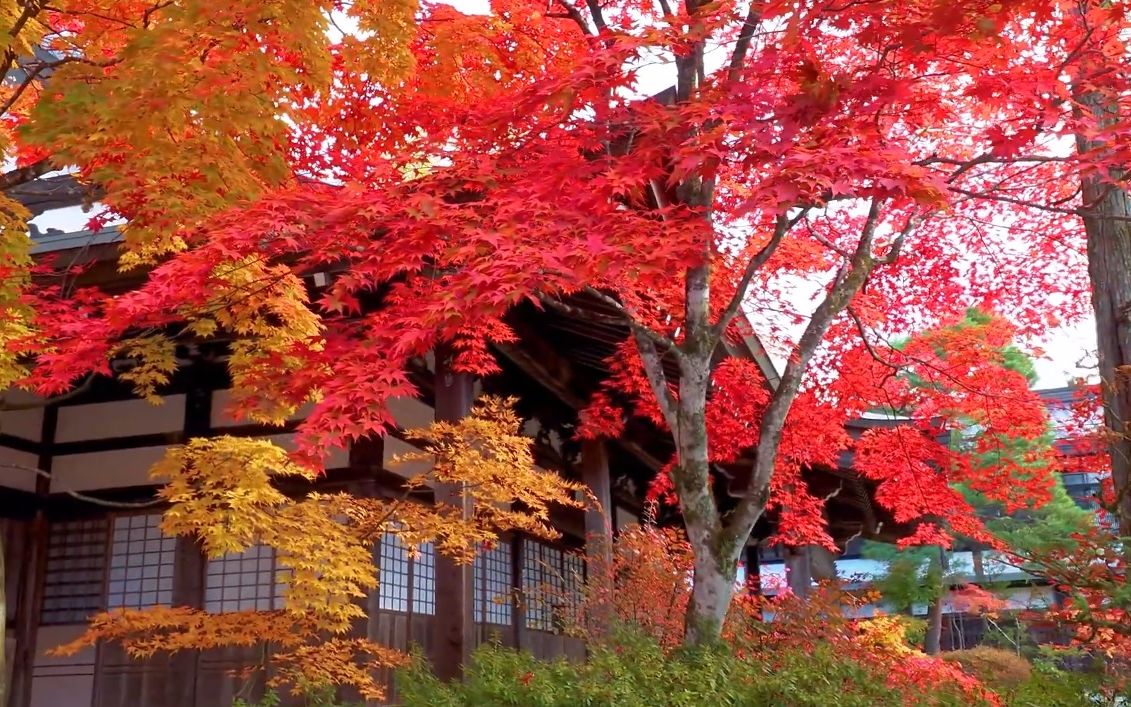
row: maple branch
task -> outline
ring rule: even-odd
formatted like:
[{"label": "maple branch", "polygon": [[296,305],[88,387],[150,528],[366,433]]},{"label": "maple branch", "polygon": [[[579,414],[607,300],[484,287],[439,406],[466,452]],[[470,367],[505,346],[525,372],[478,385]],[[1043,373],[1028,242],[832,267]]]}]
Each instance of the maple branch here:
[{"label": "maple branch", "polygon": [[607,31],[607,26],[603,16],[603,12],[599,3],[599,0],[585,0],[592,16],[598,34],[601,34]]},{"label": "maple branch", "polygon": [[644,337],[640,333],[633,331],[638,351],[641,358],[647,379],[671,433],[676,434],[679,428],[678,419],[678,402],[669,387],[666,374],[663,369],[662,360],[653,341]]},{"label": "maple branch", "polygon": [[53,164],[51,158],[44,158],[28,165],[10,170],[0,175],[0,191],[4,191],[34,180],[52,170]]},{"label": "maple branch", "polygon": [[[36,0],[31,0],[23,3],[23,8],[20,15],[13,24],[7,35],[14,39],[17,37],[29,21],[39,13],[44,4]],[[6,77],[9,73],[18,56],[11,46],[11,41],[4,53],[3,62],[0,66],[0,77]]]},{"label": "maple branch", "polygon": [[546,16],[553,17],[562,17],[573,20],[582,30],[587,35],[593,36],[595,34],[579,9],[567,0],[557,0],[557,4],[561,6],[564,10],[564,14],[557,14],[551,13]]},{"label": "maple branch", "polygon": [[751,4],[737,40],[732,54],[727,77],[730,82],[737,82],[741,75],[741,70],[756,29],[762,18],[762,7],[761,0],[752,0]]},{"label": "maple branch", "polygon": [[1094,212],[1086,208],[1072,208],[1047,205],[1037,203],[1024,199],[986,192],[981,192],[950,186],[950,190],[956,193],[976,199],[984,199],[1017,205],[1036,210],[1079,217],[1085,217],[1114,222],[1131,222],[1131,217],[1111,215]]},{"label": "maple branch", "polygon": [[710,334],[712,347],[717,344],[739,311],[753,277],[775,252],[785,236],[798,221],[808,212],[808,207],[791,219],[782,214],[777,217],[774,230],[769,241],[749,260],[732,297],[716,324],[712,328]]},{"label": "maple branch", "polygon": [[1032,155],[1016,157],[998,157],[986,152],[973,158],[967,159],[947,158],[936,155],[914,162],[916,166],[946,165],[959,167],[948,176],[948,182],[952,181],[974,167],[983,164],[1015,164],[1034,163],[1067,162],[1071,157],[1048,155]]},{"label": "maple branch", "polygon": [[55,61],[36,62],[35,66],[28,72],[26,77],[16,89],[0,107],[0,115],[6,114],[17,102],[29,86],[33,85],[42,72],[46,70],[51,70],[70,63],[80,63],[102,68],[108,67],[120,62],[121,58],[116,58],[100,61],[93,60],[79,56],[67,56]]}]

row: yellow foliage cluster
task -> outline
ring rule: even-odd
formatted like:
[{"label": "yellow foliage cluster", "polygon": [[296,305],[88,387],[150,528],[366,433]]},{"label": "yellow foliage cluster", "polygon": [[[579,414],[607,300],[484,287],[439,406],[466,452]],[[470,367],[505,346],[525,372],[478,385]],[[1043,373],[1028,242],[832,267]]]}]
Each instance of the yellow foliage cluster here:
[{"label": "yellow foliage cluster", "polygon": [[269,265],[258,259],[248,258],[214,269],[212,293],[205,307],[186,310],[183,314],[191,322],[190,330],[198,336],[210,336],[220,328],[233,337],[228,365],[236,401],[254,400],[248,411],[252,420],[266,424],[281,424],[297,410],[298,405],[271,390],[272,383],[281,379],[280,371],[300,370],[311,365],[309,356],[300,355],[302,351],[317,351],[322,349],[322,326],[318,317],[310,308],[305,286],[289,267],[278,265]]},{"label": "yellow foliage cluster", "polygon": [[317,481],[314,473],[292,461],[286,450],[262,439],[223,437],[193,440],[171,451],[152,469],[153,476],[166,482],[159,495],[169,503],[161,526],[164,533],[195,539],[209,558],[240,551],[258,543],[274,548],[285,588],[283,609],[275,611],[210,614],[195,608],[178,607],[107,613],[96,617],[83,637],[62,650],[73,651],[100,640],[119,642],[132,656],[144,658],[157,652],[269,643],[278,649],[272,658],[273,679],[293,685],[350,684],[371,698],[380,693],[370,671],[399,665],[405,655],[348,635],[365,615],[361,599],[378,584],[372,543],[385,533],[397,534],[410,548],[433,541],[437,551],[460,562],[472,562],[479,546],[497,540],[498,532],[515,530],[549,538],[557,534],[548,521],[553,504],[580,507],[578,486],[534,465],[530,439],[521,435],[521,421],[507,399],[487,398],[460,422],[439,422],[406,433],[423,451],[402,457],[401,462],[429,460],[433,470],[412,480],[409,485],[457,484],[466,492],[468,507],[330,493],[311,492],[296,498],[280,491],[276,483],[287,478],[306,483]]},{"label": "yellow foliage cluster", "polygon": [[23,345],[33,333],[32,319],[33,313],[21,296],[30,279],[31,255],[31,242],[25,224],[30,215],[22,205],[6,197],[0,196],[0,390],[6,390],[26,375],[27,371],[21,360]]},{"label": "yellow foliage cluster", "polygon": [[94,639],[118,643],[132,659],[144,660],[158,653],[240,646],[253,646],[268,642],[272,648],[269,687],[289,686],[296,696],[307,686],[349,685],[367,699],[380,700],[384,696],[382,687],[375,678],[374,672],[404,666],[409,659],[405,654],[365,639],[322,636],[316,625],[289,612],[245,611],[214,615],[189,607],[157,607],[144,610],[123,610],[102,614],[93,618],[86,635],[71,643],[55,648],[55,654],[72,654],[88,646]]},{"label": "yellow foliage cluster", "polygon": [[167,337],[160,335],[150,335],[143,337],[136,337],[123,340],[113,350],[113,354],[129,357],[136,363],[133,367],[119,374],[121,380],[131,383],[139,396],[154,404],[160,404],[163,399],[157,392],[157,388],[169,382],[170,377],[176,369],[176,344]]}]

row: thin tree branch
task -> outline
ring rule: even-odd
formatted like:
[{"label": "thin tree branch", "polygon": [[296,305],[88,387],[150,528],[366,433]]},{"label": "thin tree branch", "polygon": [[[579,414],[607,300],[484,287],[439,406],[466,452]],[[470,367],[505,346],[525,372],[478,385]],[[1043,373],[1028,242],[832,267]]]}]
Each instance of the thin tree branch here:
[{"label": "thin tree branch", "polygon": [[568,18],[573,20],[582,30],[587,35],[593,35],[594,32],[585,19],[581,11],[568,0],[557,0],[557,2],[564,10]]},{"label": "thin tree branch", "polygon": [[741,77],[742,67],[756,29],[762,18],[762,0],[751,0],[751,4],[732,53],[727,76],[729,82],[736,83]]},{"label": "thin tree branch", "polygon": [[598,0],[586,0],[589,9],[593,19],[598,35],[605,33],[608,29]]},{"label": "thin tree branch", "polygon": [[637,348],[642,360],[646,376],[666,422],[673,435],[678,434],[678,404],[668,385],[667,377],[664,371],[661,357],[656,348],[654,342],[638,333],[634,332]]},{"label": "thin tree branch", "polygon": [[785,236],[798,221],[808,212],[808,207],[792,219],[788,218],[783,214],[778,216],[775,222],[775,227],[770,239],[748,262],[735,291],[719,319],[711,329],[712,344],[717,344],[739,311],[754,276],[776,251]]},{"label": "thin tree branch", "polygon": [[[164,504],[166,502],[160,499],[143,502],[121,502],[98,498],[74,490],[61,490],[61,492],[78,500],[107,508],[130,509],[149,508]],[[13,463],[0,462],[0,468],[4,468],[29,472],[48,479],[53,479],[52,474],[42,469]]]},{"label": "thin tree branch", "polygon": [[0,191],[4,191],[34,180],[54,169],[51,158],[44,158],[34,163],[10,170],[0,175]]}]

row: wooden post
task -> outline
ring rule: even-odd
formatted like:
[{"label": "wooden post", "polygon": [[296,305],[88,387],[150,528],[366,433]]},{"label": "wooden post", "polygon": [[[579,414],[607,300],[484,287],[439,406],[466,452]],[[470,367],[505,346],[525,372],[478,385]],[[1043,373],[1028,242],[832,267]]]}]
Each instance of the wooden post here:
[{"label": "wooden post", "polygon": [[[174,580],[171,598],[173,606],[183,606],[201,609],[204,605],[204,583],[206,563],[202,546],[196,539],[181,537],[176,540]],[[169,657],[167,694],[172,704],[195,705],[200,651],[192,650],[176,652]],[[186,391],[184,420],[182,430],[186,441],[194,437],[209,436],[211,428],[212,390],[195,386]]]},{"label": "wooden post", "polygon": [[[581,478],[592,497],[588,499],[584,519],[586,551],[588,563],[588,576],[595,581],[606,583],[602,588],[605,593],[613,591],[612,582],[612,507],[609,467],[607,450],[603,441],[585,439],[581,443],[580,462]],[[595,637],[603,636],[608,629],[611,619],[611,608],[606,601],[601,601],[593,609],[592,613],[588,618],[590,634]]]},{"label": "wooden post", "polygon": [[[761,583],[759,549],[757,544],[748,544],[745,549],[746,584],[745,590],[750,595],[757,598],[762,598],[762,587]],[[756,616],[760,621],[763,617],[762,608],[759,603],[756,610]]]},{"label": "wooden post", "polygon": [[[38,629],[43,605],[49,534],[49,524],[42,506],[51,491],[50,477],[39,473],[36,479],[35,493],[40,507],[36,510],[27,538],[28,545],[20,571],[15,634],[15,654],[13,658],[12,683],[8,698],[9,707],[30,707],[32,695],[32,678],[38,646]],[[52,471],[52,452],[58,417],[58,405],[44,407],[37,467],[48,474]]]},{"label": "wooden post", "polygon": [[785,562],[788,586],[795,596],[802,599],[806,598],[810,593],[812,580],[809,553],[809,547],[786,547]]},{"label": "wooden post", "polygon": [[[593,497],[586,509],[584,521],[587,547],[590,542],[594,542],[601,553],[601,559],[607,563],[611,558],[612,530],[612,515],[613,509],[611,497],[610,478],[607,449],[601,440],[583,440],[581,447],[581,462],[580,466],[582,481],[588,488]],[[596,500],[596,507],[591,503]]]},{"label": "wooden post", "polygon": [[[433,627],[433,662],[438,677],[447,680],[459,679],[474,645],[473,591],[473,570],[470,564],[459,564],[437,552],[435,572],[436,610]],[[451,352],[436,350],[435,418],[439,421],[458,421],[470,412],[473,400],[473,380],[470,375],[451,371]],[[471,514],[470,499],[460,484],[442,484],[435,488],[435,500],[437,504],[445,503],[461,508],[466,517]]]},{"label": "wooden post", "polygon": [[512,616],[512,623],[514,647],[521,650],[526,647],[526,628],[525,597],[522,580],[524,568],[523,557],[524,550],[523,545],[524,541],[521,535],[515,533],[512,542],[512,599],[513,603]]}]

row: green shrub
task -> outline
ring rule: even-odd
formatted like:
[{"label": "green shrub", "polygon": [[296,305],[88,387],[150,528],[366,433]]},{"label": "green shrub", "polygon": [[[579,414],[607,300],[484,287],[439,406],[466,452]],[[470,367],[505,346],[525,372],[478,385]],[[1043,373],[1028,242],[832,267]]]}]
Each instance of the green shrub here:
[{"label": "green shrub", "polygon": [[934,684],[913,695],[902,689],[893,689],[881,671],[835,654],[831,647],[819,645],[810,650],[776,654],[773,664],[744,659],[725,647],[665,652],[652,639],[623,635],[614,643],[594,649],[586,662],[540,661],[525,653],[496,646],[484,646],[475,652],[463,683],[447,684],[436,679],[421,659],[397,677],[399,698],[405,707],[576,707],[580,706],[651,707],[779,707],[786,705],[797,707],[903,707],[907,703],[943,707],[971,704],[969,696],[945,685]]}]

